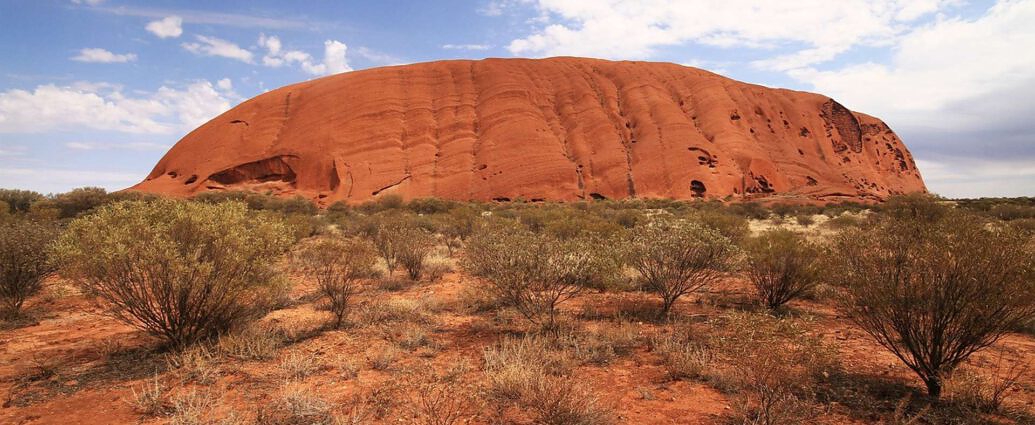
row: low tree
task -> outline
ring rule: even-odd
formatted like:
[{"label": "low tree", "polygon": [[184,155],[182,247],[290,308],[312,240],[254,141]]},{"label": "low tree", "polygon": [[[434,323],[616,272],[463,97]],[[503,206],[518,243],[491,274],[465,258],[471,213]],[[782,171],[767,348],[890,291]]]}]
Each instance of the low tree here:
[{"label": "low tree", "polygon": [[112,199],[105,189],[97,187],[85,187],[74,189],[68,192],[55,195],[48,201],[60,211],[60,218],[72,218],[91,211],[100,206],[110,202]]},{"label": "low tree", "polygon": [[417,222],[404,216],[396,215],[378,216],[373,232],[372,239],[377,252],[385,262],[390,276],[400,264],[407,272],[410,279],[419,280],[422,274],[425,260],[435,245],[434,237],[429,231],[421,228]]},{"label": "low tree", "polygon": [[121,202],[100,207],[95,213],[74,220],[58,243],[57,250],[63,269],[62,273],[76,280],[86,292],[100,299],[113,317],[163,339],[170,345],[177,348],[224,333],[265,313],[283,289],[282,281],[273,263],[291,244],[292,238],[284,224],[274,216],[250,212],[243,202],[228,202],[217,204],[160,200],[152,202]]},{"label": "low tree", "polygon": [[608,246],[593,238],[577,238],[562,240],[552,236],[534,233],[521,226],[497,226],[486,226],[471,237],[465,251],[464,266],[473,275],[485,278],[489,282],[492,292],[502,304],[514,307],[529,321],[545,330],[556,330],[559,304],[577,296],[604,276],[618,272],[615,262],[610,262],[598,254]]},{"label": "low tree", "polygon": [[6,203],[11,213],[25,213],[29,211],[32,204],[45,199],[43,195],[33,191],[13,189],[0,189],[0,201]]},{"label": "low tree", "polygon": [[767,231],[748,240],[743,244],[747,259],[745,263],[748,276],[756,290],[762,304],[771,309],[778,309],[786,303],[811,291],[819,281],[820,273],[818,262],[820,251],[817,246],[798,233],[784,229]]},{"label": "low tree", "polygon": [[58,233],[57,228],[51,225],[23,219],[12,218],[0,223],[0,317],[13,318],[20,316],[21,308],[27,298],[37,293],[41,289],[43,280],[56,270],[50,255],[51,246]]},{"label": "low tree", "polygon": [[397,248],[397,258],[402,267],[407,271],[408,277],[412,280],[416,281],[421,279],[424,273],[427,258],[431,253],[435,246],[435,240],[434,235],[424,229],[413,227],[402,227],[397,230],[393,237],[398,239],[395,244]]},{"label": "low tree", "polygon": [[327,308],[335,317],[335,327],[340,327],[347,316],[354,296],[360,290],[360,280],[373,276],[376,257],[374,249],[368,242],[359,240],[349,240],[338,238],[323,238],[305,245],[294,256],[296,266],[305,274],[315,280],[322,296],[328,300]]},{"label": "low tree", "polygon": [[678,220],[657,220],[633,229],[632,241],[627,257],[628,264],[638,272],[644,289],[663,297],[662,315],[667,318],[674,303],[681,297],[694,292],[717,281],[728,271],[732,270],[737,262],[738,250],[730,240],[715,230],[694,222]]},{"label": "low tree", "polygon": [[989,224],[975,216],[953,211],[933,212],[927,208],[910,208],[905,215],[890,215],[870,229],[849,231],[837,238],[832,258],[831,279],[844,288],[843,306],[855,323],[903,362],[923,380],[931,397],[938,398],[941,394],[944,377],[975,352],[991,345],[1008,332],[1035,317],[1035,282],[1033,278],[1033,252],[1026,238],[1006,226]]}]

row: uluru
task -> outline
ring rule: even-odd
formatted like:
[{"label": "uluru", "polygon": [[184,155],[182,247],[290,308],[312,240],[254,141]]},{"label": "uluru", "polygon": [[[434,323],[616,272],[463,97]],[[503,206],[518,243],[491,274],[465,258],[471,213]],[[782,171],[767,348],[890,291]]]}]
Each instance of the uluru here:
[{"label": "uluru", "polygon": [[360,202],[395,193],[406,199],[432,197],[461,200],[558,200],[647,198],[766,199],[776,198],[807,201],[881,200],[895,194],[927,191],[909,150],[882,120],[850,109],[823,95],[747,84],[699,69],[674,64],[561,57],[545,59],[450,60],[347,72],[284,87],[254,97],[194,130],[172,147],[143,182],[131,189],[181,197],[214,190],[250,190],[289,196],[300,195],[325,206],[337,201]]}]

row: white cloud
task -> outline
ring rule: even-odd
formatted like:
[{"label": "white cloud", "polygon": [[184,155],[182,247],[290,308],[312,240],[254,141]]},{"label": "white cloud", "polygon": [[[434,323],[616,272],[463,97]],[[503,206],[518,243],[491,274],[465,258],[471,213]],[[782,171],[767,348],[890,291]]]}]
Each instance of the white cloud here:
[{"label": "white cloud", "polygon": [[324,65],[326,68],[326,74],[333,74],[352,71],[352,69],[348,64],[346,58],[347,46],[341,42],[332,40],[325,41]]},{"label": "white cloud", "polygon": [[946,160],[917,160],[916,165],[920,170],[930,191],[951,198],[971,198],[987,196],[1033,196],[1032,188],[1035,188],[1035,163],[1023,160],[1000,160],[996,161],[950,158]]},{"label": "white cloud", "polygon": [[791,70],[790,74],[803,82],[809,83],[818,91],[836,97],[848,106],[912,127],[928,127],[946,131],[982,128],[1012,128],[1019,123],[1027,123],[1035,110],[1035,49],[1029,47],[1035,45],[1035,1],[1004,1],[990,9],[985,15],[973,20],[945,19],[918,28],[902,36],[893,50],[893,56],[888,63],[865,62],[830,70],[804,68]]},{"label": "white cloud", "polygon": [[232,81],[228,78],[224,78],[217,81],[216,87],[224,91],[231,91],[233,90],[233,86]]},{"label": "white cloud", "polygon": [[234,59],[247,63],[253,63],[253,53],[246,49],[242,48],[236,44],[219,38],[200,35],[196,35],[197,43],[183,43],[181,46],[186,50],[192,53],[205,56],[216,56]]},{"label": "white cloud", "polygon": [[447,50],[488,50],[493,46],[486,44],[445,44],[440,47]]},{"label": "white cloud", "polygon": [[758,65],[780,67],[799,66],[826,61],[856,45],[882,45],[892,42],[904,27],[903,23],[912,21],[946,7],[948,1],[928,0],[919,5],[912,0],[807,0],[772,2],[743,0],[650,0],[646,2],[627,0],[538,0],[536,6],[547,20],[530,34],[512,41],[507,50],[516,55],[543,56],[570,55],[628,59],[644,59],[655,55],[660,47],[692,43],[721,47],[773,48],[780,46],[797,46],[799,51]]},{"label": "white cloud", "polygon": [[59,193],[68,191],[74,188],[88,186],[103,187],[109,190],[121,190],[140,181],[143,174],[109,171],[69,169],[0,167],[0,180],[4,181],[6,186],[14,188],[26,188],[45,193]]},{"label": "white cloud", "polygon": [[171,134],[190,130],[230,108],[232,104],[241,98],[230,90],[221,89],[206,81],[198,81],[181,88],[161,87],[154,93],[128,96],[118,87],[106,84],[84,84],[61,86],[50,84],[38,86],[32,91],[16,89],[0,92],[0,133],[38,133],[52,131],[75,131],[85,129],[147,134]]},{"label": "white cloud", "polygon": [[68,149],[82,151],[109,150],[117,149],[118,150],[127,149],[137,151],[163,151],[167,150],[171,147],[165,144],[149,142],[110,143],[102,142],[68,142],[63,145]]},{"label": "white cloud", "polygon": [[384,53],[364,46],[360,46],[354,50],[355,54],[377,65],[398,65],[407,63],[404,59],[390,54]]},{"label": "white cloud", "polygon": [[178,16],[169,16],[159,20],[151,21],[145,26],[146,30],[160,38],[178,38],[183,32],[182,27],[183,19]]},{"label": "white cloud", "polygon": [[257,44],[268,51],[262,58],[263,64],[270,67],[277,67],[296,64],[305,72],[312,75],[326,75],[351,71],[352,69],[348,64],[346,59],[347,47],[344,43],[333,40],[325,40],[324,57],[323,62],[316,62],[311,54],[298,50],[285,50],[279,37],[261,34]]},{"label": "white cloud", "polygon": [[96,6],[101,4],[106,0],[72,0],[73,5],[74,4],[85,4],[91,6]]},{"label": "white cloud", "polygon": [[95,63],[123,63],[135,61],[137,57],[136,55],[131,53],[125,54],[117,54],[101,48],[85,48],[80,50],[79,54],[71,58],[71,59],[75,61]]}]

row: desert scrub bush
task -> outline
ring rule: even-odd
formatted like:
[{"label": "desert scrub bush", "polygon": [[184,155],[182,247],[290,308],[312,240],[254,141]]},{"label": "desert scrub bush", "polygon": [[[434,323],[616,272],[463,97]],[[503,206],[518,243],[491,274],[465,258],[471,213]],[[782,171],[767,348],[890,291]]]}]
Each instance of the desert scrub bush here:
[{"label": "desert scrub bush", "polygon": [[756,291],[761,303],[770,309],[777,309],[792,300],[808,294],[818,283],[820,279],[819,256],[821,252],[817,246],[798,233],[784,229],[768,231],[747,240],[743,244],[746,255],[745,265],[747,274]]},{"label": "desert scrub bush", "polygon": [[456,376],[449,374],[440,375],[426,371],[420,373],[408,386],[412,391],[407,406],[414,423],[422,425],[451,425],[469,422],[480,406],[473,395],[477,390],[472,386],[458,381]]},{"label": "desert scrub bush", "polygon": [[72,218],[81,215],[112,201],[112,199],[105,189],[97,187],[84,187],[74,189],[68,192],[55,195],[50,199],[51,204],[58,209],[60,218]]},{"label": "desert scrub bush", "polygon": [[909,367],[925,384],[932,399],[940,396],[943,378],[975,352],[991,345],[1004,335],[1035,317],[1035,282],[1032,278],[1034,256],[1026,238],[1007,226],[993,226],[968,213],[947,211],[938,213],[925,207],[907,209],[904,215],[891,215],[870,229],[843,233],[835,240],[830,278],[842,287],[845,294],[842,307],[856,324]]},{"label": "desert scrub bush", "polygon": [[334,326],[340,329],[349,312],[353,297],[360,291],[360,281],[373,275],[376,258],[374,249],[368,242],[359,240],[349,240],[333,237],[319,239],[303,245],[294,256],[294,262],[299,270],[316,281],[319,292],[326,301],[325,308],[335,316]]},{"label": "desert scrub bush", "polygon": [[638,272],[644,289],[661,296],[663,302],[661,314],[668,318],[672,306],[680,297],[690,294],[719,280],[725,272],[734,268],[739,251],[729,239],[716,231],[694,222],[671,220],[657,220],[634,229],[627,259],[628,264]]},{"label": "desert scrub bush", "polygon": [[45,199],[43,195],[37,192],[25,190],[11,189],[0,189],[0,200],[9,208],[9,212],[13,214],[18,213],[26,213],[30,211],[31,205]]},{"label": "desert scrub bush", "polygon": [[422,274],[425,260],[435,246],[434,236],[428,231],[418,226],[414,221],[402,216],[393,215],[381,217],[375,222],[372,237],[376,250],[384,261],[391,277],[396,268],[401,265],[412,280],[419,280]]},{"label": "desert scrub bush", "polygon": [[55,226],[30,220],[14,218],[6,222],[0,222],[0,318],[14,318],[20,315],[21,308],[27,298],[39,292],[44,279],[53,273],[56,269],[50,250],[59,232]]},{"label": "desert scrub bush", "polygon": [[485,278],[495,296],[504,304],[512,306],[533,324],[547,330],[556,330],[558,305],[579,295],[588,287],[608,276],[618,274],[618,264],[601,254],[602,246],[598,243],[599,239],[584,237],[562,240],[548,235],[536,234],[524,229],[510,226],[494,226],[481,229],[469,242],[465,254],[465,268],[475,276]]},{"label": "desert scrub bush", "polygon": [[282,281],[273,266],[274,261],[291,244],[291,237],[283,224],[275,217],[250,213],[244,204],[235,202],[214,204],[160,200],[151,202],[126,202],[106,205],[93,214],[76,219],[56,244],[63,273],[72,278],[89,294],[103,301],[109,314],[115,318],[165,340],[170,346],[179,347],[217,336],[263,315],[283,288]]}]

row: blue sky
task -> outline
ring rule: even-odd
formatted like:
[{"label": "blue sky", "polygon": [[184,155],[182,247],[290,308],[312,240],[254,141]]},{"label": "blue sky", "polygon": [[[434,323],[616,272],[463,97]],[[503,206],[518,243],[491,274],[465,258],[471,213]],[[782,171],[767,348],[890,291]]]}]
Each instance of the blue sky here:
[{"label": "blue sky", "polygon": [[913,152],[932,192],[954,197],[997,196],[1035,196],[1035,24],[1035,0],[987,1],[937,0],[791,0],[778,2],[729,0],[640,0],[302,1],[238,1],[0,0],[0,95],[0,185],[53,193],[87,185],[121,189],[142,180],[165,151],[191,129],[246,99],[276,87],[329,74],[380,66],[456,58],[577,56],[674,62],[704,68],[747,82],[824,93],[853,109],[880,117],[896,130]]}]

